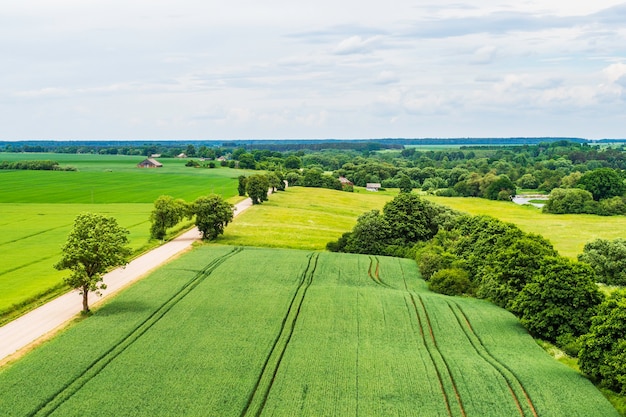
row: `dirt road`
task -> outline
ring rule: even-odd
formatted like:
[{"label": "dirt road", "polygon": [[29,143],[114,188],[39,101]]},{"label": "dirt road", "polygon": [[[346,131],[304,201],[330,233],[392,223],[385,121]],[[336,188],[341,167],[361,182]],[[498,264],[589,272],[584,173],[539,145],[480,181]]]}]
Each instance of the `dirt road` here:
[{"label": "dirt road", "polygon": [[[0,328],[0,365],[16,356],[40,339],[58,330],[82,310],[82,298],[77,291],[71,291],[22,316]],[[145,276],[150,272],[191,247],[192,243],[200,239],[200,232],[195,228],[157,248],[138,257],[122,268],[117,268],[104,276],[104,281],[107,285],[107,289],[102,291],[103,297],[98,297],[94,294],[90,294],[90,306],[95,305],[135,281]],[[247,199],[235,205],[234,217],[238,215],[252,205],[251,199]]]}]

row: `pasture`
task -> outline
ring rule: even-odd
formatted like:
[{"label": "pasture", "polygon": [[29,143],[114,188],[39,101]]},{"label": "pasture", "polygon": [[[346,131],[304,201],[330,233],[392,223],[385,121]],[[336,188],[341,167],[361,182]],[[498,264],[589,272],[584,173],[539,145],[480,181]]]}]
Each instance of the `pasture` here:
[{"label": "pasture", "polygon": [[225,235],[218,241],[223,244],[316,250],[324,250],[327,243],[338,238],[344,233],[351,230],[356,223],[358,216],[367,211],[375,209],[381,210],[385,203],[393,198],[396,193],[374,193],[361,190],[357,193],[350,193],[317,188],[291,187],[285,192],[277,192],[271,195],[268,201],[244,213],[225,229]]},{"label": "pasture", "polygon": [[76,166],[80,171],[0,171],[0,246],[2,253],[0,260],[0,323],[6,314],[20,306],[63,290],[62,279],[64,272],[57,271],[52,267],[60,257],[60,250],[72,226],[75,216],[82,212],[95,212],[115,217],[120,225],[129,229],[130,248],[138,252],[156,243],[149,241],[149,217],[155,198],[164,194],[191,201],[199,196],[214,192],[234,201],[237,189],[237,177],[242,171],[225,168],[207,169],[195,169],[184,166],[185,160],[169,159],[160,169],[140,169],[135,166],[143,157],[96,155],[30,154],[0,154],[0,160],[35,159],[57,160],[63,165]]},{"label": "pasture", "polygon": [[617,416],[613,408],[589,382],[545,353],[509,313],[481,300],[448,297],[430,293],[419,276],[415,262],[404,259],[290,250],[204,245],[168,264],[100,307],[91,318],[82,321],[0,371],[0,416],[134,415],[138,416],[199,415],[242,416],[283,415],[550,416]]},{"label": "pasture", "polygon": [[459,211],[475,215],[489,215],[504,221],[516,224],[523,231],[541,235],[551,241],[555,248],[561,255],[575,259],[583,250],[585,243],[601,238],[612,240],[619,237],[623,237],[626,230],[626,216],[600,216],[584,214],[566,214],[562,215],[542,213],[540,209],[528,205],[520,206],[510,202],[488,200],[480,198],[453,198],[445,197],[423,196],[429,200],[452,208]]}]

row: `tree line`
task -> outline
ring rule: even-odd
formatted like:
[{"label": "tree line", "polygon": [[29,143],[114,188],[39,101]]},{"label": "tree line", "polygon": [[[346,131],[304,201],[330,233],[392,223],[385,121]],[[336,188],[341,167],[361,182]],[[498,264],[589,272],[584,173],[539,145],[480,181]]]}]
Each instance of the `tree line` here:
[{"label": "tree line", "polygon": [[432,290],[448,295],[472,296],[488,300],[514,313],[533,336],[552,342],[570,354],[579,357],[581,369],[589,376],[617,392],[626,393],[626,343],[623,336],[626,332],[626,290],[620,290],[607,297],[599,290],[598,283],[626,285],[626,240],[606,241],[600,240],[587,244],[578,262],[560,256],[549,241],[538,235],[523,232],[516,226],[488,216],[465,215],[422,199],[417,194],[401,193],[386,204],[381,212],[374,210],[361,215],[353,229],[327,245],[327,250],[367,254],[411,257],[417,261],[421,274]]}]

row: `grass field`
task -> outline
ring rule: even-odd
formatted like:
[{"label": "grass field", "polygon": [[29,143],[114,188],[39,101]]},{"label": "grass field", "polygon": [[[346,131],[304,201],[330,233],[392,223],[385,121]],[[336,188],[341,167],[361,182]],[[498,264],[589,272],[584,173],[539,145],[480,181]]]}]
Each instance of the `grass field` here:
[{"label": "grass field", "polygon": [[100,307],[91,318],[76,324],[18,361],[0,369],[0,416],[134,415],[139,416],[198,415],[243,416],[281,415],[461,416],[617,416],[611,406],[588,381],[548,356],[528,335],[512,315],[488,303],[471,299],[444,297],[427,291],[413,260],[304,251],[205,245],[170,263]]},{"label": "grass field", "polygon": [[0,160],[49,159],[79,168],[78,172],[36,171],[0,171],[0,276],[0,322],[7,312],[15,311],[15,307],[39,298],[42,294],[60,291],[64,272],[57,271],[52,267],[60,257],[60,251],[72,226],[75,216],[82,212],[95,212],[115,217],[120,225],[128,229],[131,248],[137,251],[149,244],[149,215],[158,196],[165,194],[191,201],[199,196],[214,192],[234,200],[237,189],[237,176],[243,172],[226,168],[206,169],[195,169],[184,166],[185,161],[176,159],[164,160],[164,167],[157,169],[140,169],[135,166],[143,157],[96,155],[34,154],[0,154]]},{"label": "grass field", "polygon": [[[269,201],[241,215],[235,222],[228,226],[220,242],[226,244],[323,250],[327,242],[335,240],[345,232],[351,230],[360,214],[373,209],[380,209],[398,193],[394,189],[379,194],[361,190],[357,193],[347,193],[323,189],[293,187],[284,192],[279,192],[271,195]],[[574,258],[582,251],[584,244],[598,238],[613,239],[623,236],[626,229],[626,216],[562,215],[546,214],[531,206],[521,206],[508,202],[493,201],[479,198],[449,198],[424,195],[424,198],[469,214],[484,214],[518,225],[523,231],[536,233],[546,237],[563,256]]]},{"label": "grass field", "polygon": [[582,253],[585,243],[601,238],[610,240],[620,237],[624,237],[626,230],[626,216],[600,216],[581,214],[571,214],[559,215],[542,213],[540,209],[527,205],[521,206],[508,202],[494,201],[478,198],[455,198],[426,196],[427,199],[463,212],[476,215],[482,214],[492,216],[504,221],[516,224],[523,231],[539,234],[550,240],[561,255],[572,258],[576,258],[578,254]]},{"label": "grass field", "polygon": [[394,193],[375,193],[364,191],[349,193],[316,188],[292,187],[285,192],[271,194],[268,201],[244,213],[225,229],[225,235],[218,241],[224,244],[292,248],[299,249],[324,250],[327,242],[338,239],[343,233],[351,230],[360,214],[373,209],[381,210],[385,203],[393,198]]}]

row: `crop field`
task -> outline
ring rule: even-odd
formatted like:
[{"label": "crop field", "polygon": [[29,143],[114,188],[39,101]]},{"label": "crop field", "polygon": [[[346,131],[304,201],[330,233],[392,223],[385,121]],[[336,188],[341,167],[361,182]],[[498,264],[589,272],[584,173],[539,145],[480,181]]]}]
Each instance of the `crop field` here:
[{"label": "crop field", "polygon": [[78,323],[0,371],[0,416],[76,416],[124,415],[147,416],[189,415],[251,416],[277,415],[466,416],[618,416],[611,406],[588,380],[548,356],[531,338],[512,315],[488,303],[470,299],[446,297],[429,292],[419,276],[415,262],[403,259],[293,250],[204,245],[151,274],[99,308],[94,315]]},{"label": "crop field", "polygon": [[578,254],[582,253],[585,243],[601,238],[612,240],[623,236],[626,229],[626,216],[600,216],[584,214],[550,214],[542,213],[540,209],[528,205],[522,206],[509,202],[487,200],[480,198],[456,198],[428,196],[423,196],[427,199],[463,212],[475,215],[489,215],[498,219],[515,224],[524,231],[541,235],[550,240],[560,254],[567,257],[576,258]]},{"label": "crop field", "polygon": [[60,288],[64,272],[56,271],[53,266],[60,257],[60,251],[77,215],[82,212],[95,212],[115,217],[120,225],[128,229],[131,249],[140,250],[149,243],[149,215],[153,207],[153,201],[159,196],[165,194],[191,201],[199,196],[214,192],[231,199],[235,198],[237,183],[236,177],[243,171],[224,168],[208,169],[195,169],[184,166],[185,160],[164,160],[164,167],[159,169],[140,169],[135,166],[143,157],[96,155],[30,154],[0,154],[0,160],[35,159],[47,159],[56,160],[63,165],[70,165],[78,168],[79,172],[43,171],[0,171],[0,304],[0,318],[17,305],[21,305]]},{"label": "crop field", "polygon": [[[161,195],[165,194],[191,201],[202,195],[213,193],[229,198],[237,195],[237,177],[246,171],[227,168],[197,169],[184,166],[186,160],[176,159],[162,159],[164,167],[153,169],[140,169],[135,166],[145,158],[134,156],[35,154],[15,154],[24,159],[45,159],[56,160],[63,166],[70,165],[78,168],[78,171],[30,171],[24,170],[8,171],[0,170],[0,203],[63,203],[86,204],[137,203],[151,203]],[[13,154],[0,154],[0,160],[5,160],[18,157]]]}]

